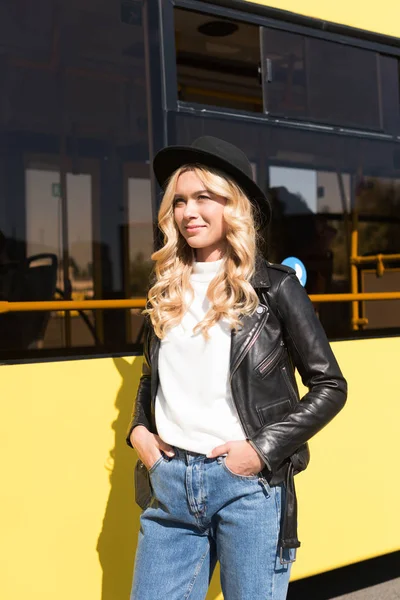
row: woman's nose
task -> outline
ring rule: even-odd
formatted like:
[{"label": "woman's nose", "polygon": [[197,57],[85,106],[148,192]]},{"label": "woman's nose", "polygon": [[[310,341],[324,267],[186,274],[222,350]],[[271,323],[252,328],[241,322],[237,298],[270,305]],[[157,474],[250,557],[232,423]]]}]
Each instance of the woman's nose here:
[{"label": "woman's nose", "polygon": [[198,214],[196,202],[189,200],[186,203],[184,211],[184,217],[187,218],[195,216]]}]

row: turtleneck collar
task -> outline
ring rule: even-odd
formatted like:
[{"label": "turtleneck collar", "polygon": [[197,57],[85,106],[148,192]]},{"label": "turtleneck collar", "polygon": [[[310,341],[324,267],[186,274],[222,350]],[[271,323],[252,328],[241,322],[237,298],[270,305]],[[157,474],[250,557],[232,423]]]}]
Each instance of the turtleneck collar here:
[{"label": "turtleneck collar", "polygon": [[198,281],[205,281],[210,280],[214,277],[221,267],[224,259],[219,259],[219,260],[207,262],[202,262],[194,261],[192,271],[192,278]]}]

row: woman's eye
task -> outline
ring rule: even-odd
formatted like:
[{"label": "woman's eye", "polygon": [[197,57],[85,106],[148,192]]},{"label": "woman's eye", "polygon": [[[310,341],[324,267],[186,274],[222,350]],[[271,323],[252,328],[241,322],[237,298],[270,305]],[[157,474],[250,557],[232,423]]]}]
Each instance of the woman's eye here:
[{"label": "woman's eye", "polygon": [[175,198],[173,205],[175,206],[173,207],[180,205],[182,205],[184,202],[184,200],[180,198],[176,199]]},{"label": "woman's eye", "polygon": [[210,199],[210,197],[205,195],[201,195],[197,197],[199,198],[198,199],[206,200]]}]

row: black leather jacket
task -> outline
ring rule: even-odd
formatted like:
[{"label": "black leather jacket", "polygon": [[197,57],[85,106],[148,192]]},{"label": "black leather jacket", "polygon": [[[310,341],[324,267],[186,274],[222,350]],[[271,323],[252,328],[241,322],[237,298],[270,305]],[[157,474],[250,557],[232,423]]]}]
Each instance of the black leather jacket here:
[{"label": "black leather jacket", "polygon": [[[286,503],[281,530],[280,547],[298,547],[297,530],[297,509],[293,475],[307,467],[309,456],[307,441],[327,424],[343,408],[347,394],[347,386],[311,302],[292,269],[279,265],[273,265],[258,257],[256,264],[256,271],[251,282],[261,301],[253,316],[242,316],[242,329],[232,332],[230,370],[232,396],[246,437],[266,464],[263,474],[272,486],[284,481],[286,487]],[[156,434],[154,411],[158,382],[158,355],[160,342],[149,326],[145,341],[143,370],[127,436],[127,444],[132,429],[140,423]],[[300,401],[293,368],[298,369],[304,384],[309,390]]]}]

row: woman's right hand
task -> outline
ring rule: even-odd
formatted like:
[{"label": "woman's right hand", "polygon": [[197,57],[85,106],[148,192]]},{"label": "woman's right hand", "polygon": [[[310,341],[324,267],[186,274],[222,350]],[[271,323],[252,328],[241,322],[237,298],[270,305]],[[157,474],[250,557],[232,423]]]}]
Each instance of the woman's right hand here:
[{"label": "woman's right hand", "polygon": [[161,456],[161,451],[171,458],[175,455],[172,447],[166,443],[156,434],[151,433],[147,428],[141,425],[137,425],[132,431],[130,437],[130,442],[135,449],[141,461],[143,462],[147,469],[150,469]]}]

